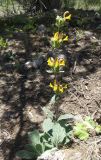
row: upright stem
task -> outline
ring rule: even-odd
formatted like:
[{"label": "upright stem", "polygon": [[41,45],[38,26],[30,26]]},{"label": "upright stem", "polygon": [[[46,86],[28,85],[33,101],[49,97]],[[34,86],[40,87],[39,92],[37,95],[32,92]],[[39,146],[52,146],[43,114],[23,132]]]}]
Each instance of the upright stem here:
[{"label": "upright stem", "polygon": [[58,26],[58,32],[60,32],[60,26]]}]

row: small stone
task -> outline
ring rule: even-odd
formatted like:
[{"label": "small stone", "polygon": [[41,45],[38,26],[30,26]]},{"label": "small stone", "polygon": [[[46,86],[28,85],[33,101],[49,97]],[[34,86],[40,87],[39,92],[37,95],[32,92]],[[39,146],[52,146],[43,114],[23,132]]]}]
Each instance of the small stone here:
[{"label": "small stone", "polygon": [[66,61],[66,56],[63,54],[59,54],[58,57],[58,59],[62,59]]},{"label": "small stone", "polygon": [[25,63],[25,67],[28,69],[32,68],[37,69],[41,68],[45,60],[44,61],[44,57],[40,57],[38,58],[33,61],[29,61]]},{"label": "small stone", "polygon": [[89,31],[86,31],[84,32],[86,37],[90,37],[94,34],[93,33]]},{"label": "small stone", "polygon": [[46,29],[45,25],[41,24],[42,25],[39,25],[38,29],[38,33],[45,33]]},{"label": "small stone", "polygon": [[53,11],[56,15],[58,12],[58,10],[57,9],[53,9]]},{"label": "small stone", "polygon": [[29,61],[25,63],[25,67],[28,69],[32,67],[32,62]]},{"label": "small stone", "polygon": [[42,66],[44,62],[44,57],[39,57],[39,58],[32,62],[32,64],[33,68],[39,69],[38,68],[42,67]]}]

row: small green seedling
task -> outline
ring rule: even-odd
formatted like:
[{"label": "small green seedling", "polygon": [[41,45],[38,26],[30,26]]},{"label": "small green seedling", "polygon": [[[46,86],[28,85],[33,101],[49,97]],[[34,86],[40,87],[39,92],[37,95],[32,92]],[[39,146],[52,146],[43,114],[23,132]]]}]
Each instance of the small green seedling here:
[{"label": "small green seedling", "polygon": [[77,122],[74,127],[74,135],[80,139],[81,140],[87,140],[89,137],[91,132],[93,132],[93,131],[97,134],[101,133],[101,125],[100,125],[96,122],[92,119],[94,118],[88,117],[86,117],[85,120],[84,120],[81,122]]}]

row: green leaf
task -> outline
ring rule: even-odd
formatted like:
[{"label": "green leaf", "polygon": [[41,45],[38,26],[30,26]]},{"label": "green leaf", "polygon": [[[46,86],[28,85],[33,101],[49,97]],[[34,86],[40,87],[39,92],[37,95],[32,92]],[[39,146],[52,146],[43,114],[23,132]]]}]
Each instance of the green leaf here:
[{"label": "green leaf", "polygon": [[40,156],[44,151],[45,149],[45,146],[41,143],[42,144],[37,144],[36,146],[36,150]]},{"label": "green leaf", "polygon": [[23,159],[31,159],[35,158],[35,157],[34,153],[24,150],[20,150],[22,151],[18,151],[16,154],[17,156]]},{"label": "green leaf", "polygon": [[74,130],[76,131],[87,130],[86,126],[82,123],[79,122],[75,124],[77,125],[74,126]]},{"label": "green leaf", "polygon": [[73,127],[72,126],[68,124],[69,125],[65,126],[66,134],[69,138],[70,137],[73,135]]},{"label": "green leaf", "polygon": [[42,108],[42,109],[44,113],[47,118],[51,118],[53,121],[54,114],[47,108],[46,107]]},{"label": "green leaf", "polygon": [[53,71],[51,70],[46,70],[47,73],[53,73]]},{"label": "green leaf", "polygon": [[85,125],[82,123],[77,123],[75,127],[74,128],[74,135],[76,136],[81,140],[87,140],[89,138],[89,134],[87,129]]},{"label": "green leaf", "polygon": [[34,152],[35,150],[35,149],[32,144],[26,144],[25,148],[27,151]]},{"label": "green leaf", "polygon": [[36,130],[34,131],[29,133],[28,135],[31,142],[33,146],[38,145],[36,144],[40,144],[40,136],[38,131]]},{"label": "green leaf", "polygon": [[73,120],[74,118],[75,117],[71,114],[63,114],[65,115],[61,115],[58,119],[57,121],[66,120]]},{"label": "green leaf", "polygon": [[51,98],[50,103],[52,105],[54,105],[56,101],[56,94]]},{"label": "green leaf", "polygon": [[45,119],[42,125],[43,131],[46,132],[50,131],[52,129],[53,125],[54,124],[50,118],[46,118],[48,119]]},{"label": "green leaf", "polygon": [[46,143],[45,144],[45,145],[47,149],[51,149],[54,148],[53,144],[49,144],[49,142],[48,142]]},{"label": "green leaf", "polygon": [[91,117],[87,116],[85,119],[84,124],[88,127],[86,128],[94,129],[96,125],[96,121],[95,123],[94,121]]},{"label": "green leaf", "polygon": [[99,133],[97,134],[101,133],[101,125],[97,125],[95,129],[96,133]]},{"label": "green leaf", "polygon": [[48,142],[50,138],[50,133],[48,131],[47,133],[45,132],[41,134],[41,137],[40,141],[44,143]]},{"label": "green leaf", "polygon": [[85,131],[82,131],[78,136],[80,140],[87,140],[89,137],[89,133]]},{"label": "green leaf", "polygon": [[74,125],[74,135],[79,136],[77,135],[81,134],[82,131],[87,131],[86,126],[85,128],[84,124],[80,123],[77,123],[75,127]]},{"label": "green leaf", "polygon": [[52,142],[54,145],[54,146],[58,147],[58,144],[62,143],[65,137],[66,137],[66,133],[64,128],[63,127],[62,128],[60,124],[56,122],[53,127],[52,138]]},{"label": "green leaf", "polygon": [[65,140],[64,144],[66,145],[70,142],[70,138],[66,137]]}]

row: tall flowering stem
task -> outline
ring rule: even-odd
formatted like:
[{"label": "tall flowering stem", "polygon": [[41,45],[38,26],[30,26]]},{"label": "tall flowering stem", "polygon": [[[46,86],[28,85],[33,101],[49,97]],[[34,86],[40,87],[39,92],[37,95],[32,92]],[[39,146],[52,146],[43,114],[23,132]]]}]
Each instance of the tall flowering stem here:
[{"label": "tall flowering stem", "polygon": [[[54,92],[56,96],[59,96],[64,93],[64,92],[67,88],[67,84],[61,83],[58,77],[58,75],[62,72],[64,72],[64,68],[66,64],[66,59],[63,57],[59,58],[57,54],[55,57],[49,57],[47,61],[47,63],[49,67],[50,68],[49,73],[52,73],[54,75],[54,79],[52,83],[51,81],[49,85],[50,87]],[[57,31],[56,31],[51,39],[51,45],[53,49],[57,49],[61,47],[61,45],[65,44],[64,43],[64,42],[68,42],[68,35],[64,34],[62,30],[61,32],[63,26],[65,25],[66,21],[70,21],[71,19],[71,14],[67,11],[62,15],[64,16],[59,16],[58,14],[56,18],[56,22],[55,24],[57,28]]]}]

